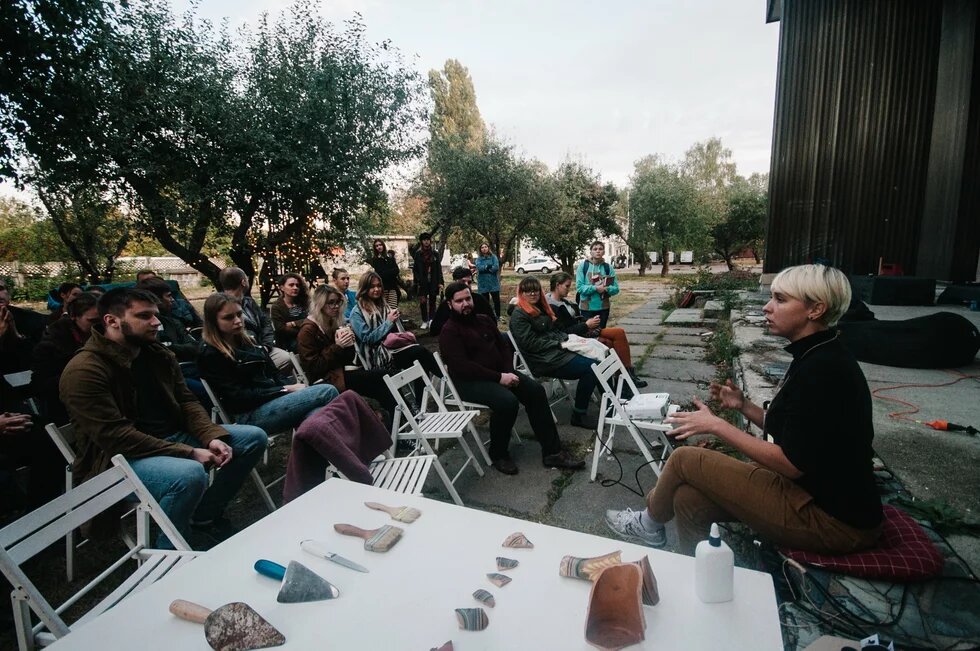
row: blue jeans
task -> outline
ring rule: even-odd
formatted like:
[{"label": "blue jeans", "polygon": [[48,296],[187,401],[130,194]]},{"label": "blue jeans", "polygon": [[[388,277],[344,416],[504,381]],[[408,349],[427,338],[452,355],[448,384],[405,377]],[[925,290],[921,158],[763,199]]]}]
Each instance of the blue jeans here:
[{"label": "blue jeans", "polygon": [[300,390],[285,394],[261,405],[252,411],[237,415],[236,422],[243,425],[253,425],[273,434],[299,426],[307,417],[330,402],[339,395],[335,387],[329,384],[317,384]]},{"label": "blue jeans", "polygon": [[[214,483],[208,488],[208,473],[204,465],[190,458],[159,456],[128,460],[134,471],[182,535],[186,537],[192,517],[195,521],[210,522],[221,515],[225,507],[236,494],[266,449],[268,438],[263,430],[257,427],[241,425],[224,425],[229,434],[221,439],[233,449],[232,460],[216,472]],[[179,432],[165,439],[171,442],[183,443],[196,447],[203,447],[198,438],[183,432]],[[156,544],[159,549],[174,549],[172,542],[161,533]]]},{"label": "blue jeans", "polygon": [[588,409],[591,396],[597,384],[597,379],[592,369],[594,361],[577,353],[574,358],[549,375],[553,377],[570,380],[578,380],[573,410],[579,413],[585,413]]}]

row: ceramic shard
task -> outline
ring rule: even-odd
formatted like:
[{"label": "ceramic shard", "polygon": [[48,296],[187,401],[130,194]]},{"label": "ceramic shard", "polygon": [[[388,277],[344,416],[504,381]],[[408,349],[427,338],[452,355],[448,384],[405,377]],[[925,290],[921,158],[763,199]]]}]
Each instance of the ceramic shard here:
[{"label": "ceramic shard", "polygon": [[458,608],[455,611],[460,630],[480,631],[486,629],[489,623],[488,616],[483,608]]},{"label": "ceramic shard", "polygon": [[509,583],[512,579],[505,575],[497,573],[488,573],[487,577],[490,581],[499,587],[502,587]]},{"label": "ceramic shard", "polygon": [[495,607],[495,600],[492,594],[486,590],[482,589],[478,589],[473,592],[473,597],[479,601],[483,603],[489,607]]},{"label": "ceramic shard", "polygon": [[516,560],[503,557],[496,557],[497,569],[500,571],[504,571],[516,568],[520,563]]},{"label": "ceramic shard", "polygon": [[507,537],[503,543],[503,547],[518,548],[533,548],[534,546],[522,532],[515,532]]},{"label": "ceramic shard", "polygon": [[599,572],[593,583],[589,602],[585,632],[586,641],[592,646],[602,650],[617,650],[644,641],[645,621],[641,603],[642,573],[638,565],[631,563],[610,566]]},{"label": "ceramic shard", "polygon": [[644,605],[649,606],[654,606],[659,603],[660,598],[657,580],[654,574],[648,557],[644,556],[643,558],[632,563],[640,568],[642,575],[642,600]]},{"label": "ceramic shard", "polygon": [[571,556],[566,556],[561,559],[559,571],[560,576],[592,581],[601,570],[621,563],[621,551],[616,551],[599,557],[582,558]]}]

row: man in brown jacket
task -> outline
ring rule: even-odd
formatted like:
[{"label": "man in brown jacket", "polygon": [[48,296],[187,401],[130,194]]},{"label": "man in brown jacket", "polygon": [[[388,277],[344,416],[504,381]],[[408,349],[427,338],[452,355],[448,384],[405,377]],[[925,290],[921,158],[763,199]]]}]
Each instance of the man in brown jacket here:
[{"label": "man in brown jacket", "polygon": [[[102,332],[94,328],[90,339],[66,367],[59,384],[61,397],[75,426],[78,455],[74,468],[76,481],[85,481],[110,467],[113,455],[122,454],[183,535],[192,524],[217,538],[227,537],[230,527],[221,516],[226,505],[237,492],[267,447],[267,434],[257,427],[236,425],[218,426],[212,423],[203,407],[186,387],[175,356],[157,342],[158,308],[155,298],[145,291],[120,287],[105,294],[98,303]],[[212,467],[220,468],[212,486],[208,488],[208,470]],[[163,535],[157,542],[161,548],[173,547]]]}]

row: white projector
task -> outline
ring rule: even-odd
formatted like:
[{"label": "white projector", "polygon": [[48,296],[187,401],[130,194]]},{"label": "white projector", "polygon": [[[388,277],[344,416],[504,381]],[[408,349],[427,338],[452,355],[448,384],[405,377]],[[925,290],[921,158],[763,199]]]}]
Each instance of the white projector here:
[{"label": "white projector", "polygon": [[630,417],[641,420],[661,420],[667,416],[670,405],[670,397],[668,393],[644,393],[635,396],[627,402],[624,406],[626,412]]}]

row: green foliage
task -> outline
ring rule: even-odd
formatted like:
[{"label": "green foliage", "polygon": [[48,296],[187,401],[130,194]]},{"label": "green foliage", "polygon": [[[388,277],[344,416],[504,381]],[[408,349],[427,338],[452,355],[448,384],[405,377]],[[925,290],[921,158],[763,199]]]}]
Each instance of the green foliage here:
[{"label": "green foliage", "polygon": [[693,275],[682,275],[673,277],[670,282],[678,289],[697,290],[731,291],[753,289],[758,288],[759,280],[759,275],[748,271],[739,270],[716,274],[712,273],[709,267],[698,267]]},{"label": "green foliage", "polygon": [[558,196],[554,184],[541,165],[515,156],[511,147],[490,136],[479,149],[474,150],[438,142],[430,143],[430,164],[419,183],[419,194],[427,200],[430,218],[443,227],[450,223],[455,228],[480,234],[502,260],[506,260],[519,239],[527,234],[532,224],[553,218],[558,204]]},{"label": "green foliage", "polygon": [[764,237],[768,210],[768,195],[766,189],[764,176],[754,175],[750,181],[738,176],[726,190],[725,194],[726,204],[723,220],[712,227],[713,248],[725,261],[730,271],[734,269],[733,257],[741,250],[748,247],[758,250]]},{"label": "green foliage", "polygon": [[445,63],[442,71],[429,70],[429,87],[434,106],[430,119],[430,136],[432,141],[472,150],[480,148],[483,144],[486,133],[486,129],[477,105],[474,85],[467,69],[458,60],[449,59]]},{"label": "green foliage", "polygon": [[116,270],[115,260],[122,252],[129,239],[131,220],[96,191],[88,186],[65,187],[49,183],[39,175],[35,184],[38,194],[62,243],[89,283],[111,282]]},{"label": "green foliage", "polygon": [[615,218],[618,193],[612,184],[602,184],[598,174],[581,164],[566,160],[552,176],[552,182],[557,193],[557,211],[548,218],[533,223],[527,234],[536,247],[559,262],[564,272],[573,273],[575,264],[588,244],[599,236],[620,232]]},{"label": "green foliage", "polygon": [[684,174],[680,166],[669,164],[656,156],[649,156],[635,163],[635,170],[630,182],[631,186],[629,204],[631,220],[629,232],[626,239],[635,255],[646,256],[647,251],[658,250],[663,260],[662,275],[666,276],[669,268],[667,252],[685,249],[704,250],[708,234],[708,226],[705,222],[698,202],[697,188],[693,180]]},{"label": "green foliage", "polygon": [[59,186],[90,186],[100,193],[112,191],[129,203],[130,212],[165,248],[211,278],[219,271],[208,259],[211,242],[221,242],[235,263],[252,273],[254,256],[263,254],[270,269],[277,254],[315,256],[316,249],[339,239],[358,216],[384,205],[383,176],[387,170],[421,155],[420,128],[427,118],[421,77],[405,67],[390,43],[369,44],[359,18],[338,30],[318,17],[316,2],[300,0],[275,24],[264,18],[256,31],[233,37],[190,14],[176,19],[167,0],[134,0],[103,10],[100,3],[67,0],[68,10],[87,16],[64,25],[48,0],[18,0],[10,11],[42,36],[56,25],[65,29],[66,43],[54,42],[49,74],[0,77],[2,95],[0,126],[21,155]]},{"label": "green foliage", "polygon": [[44,217],[33,207],[17,199],[2,197],[0,201],[0,261],[19,261],[25,263],[42,263],[54,260],[68,259],[68,253],[59,237],[52,221]]}]

